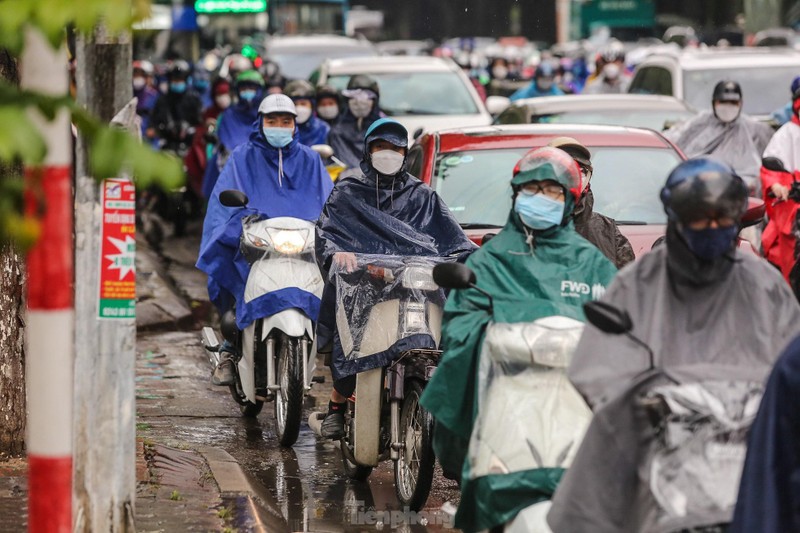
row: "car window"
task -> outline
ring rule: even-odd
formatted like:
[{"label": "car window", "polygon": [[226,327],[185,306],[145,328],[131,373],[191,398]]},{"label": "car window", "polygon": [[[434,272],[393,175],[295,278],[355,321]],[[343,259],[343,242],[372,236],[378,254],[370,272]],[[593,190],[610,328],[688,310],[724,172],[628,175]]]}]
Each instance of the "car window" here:
[{"label": "car window", "polygon": [[790,88],[792,81],[800,72],[800,67],[762,67],[754,68],[687,70],[684,74],[684,100],[696,109],[710,110],[712,106],[712,95],[714,86],[721,80],[731,80],[736,81],[742,86],[743,104],[744,113],[756,115],[767,115],[776,109],[784,106],[790,101]]},{"label": "car window", "polygon": [[[595,199],[595,211],[610,217],[623,224],[664,224],[666,219],[659,195],[668,174],[680,161],[679,155],[671,148],[590,147],[594,169],[591,185]],[[512,205],[510,181],[514,166],[529,148],[497,150],[479,150],[444,153],[437,157],[432,184],[462,226],[504,226]]]},{"label": "car window", "polygon": [[673,125],[693,117],[694,113],[684,110],[661,110],[653,111],[637,110],[609,109],[607,110],[598,110],[567,112],[542,115],[534,115],[530,118],[532,123],[541,123],[554,124],[558,123],[608,125],[649,128],[658,131],[664,130],[666,124]]},{"label": "car window", "polygon": [[505,110],[494,120],[494,124],[525,124],[529,122],[527,106],[514,106],[512,105]]},{"label": "car window", "polygon": [[277,49],[268,51],[268,57],[278,64],[282,75],[290,79],[308,79],[314,70],[318,67],[327,59],[373,56],[377,53],[370,48],[350,46],[337,48],[336,46],[322,49]]},{"label": "car window", "polygon": [[630,93],[649,94],[672,96],[673,94],[672,75],[668,69],[662,67],[650,66],[640,68],[637,72],[631,84],[629,91]]},{"label": "car window", "polygon": [[[475,114],[479,112],[478,108],[462,78],[456,72],[448,71],[446,72],[409,72],[387,73],[370,73],[369,75],[377,80],[380,90],[380,107],[389,116],[415,115],[444,115]],[[340,90],[345,89],[351,75],[342,75],[332,76],[325,82]]]}]

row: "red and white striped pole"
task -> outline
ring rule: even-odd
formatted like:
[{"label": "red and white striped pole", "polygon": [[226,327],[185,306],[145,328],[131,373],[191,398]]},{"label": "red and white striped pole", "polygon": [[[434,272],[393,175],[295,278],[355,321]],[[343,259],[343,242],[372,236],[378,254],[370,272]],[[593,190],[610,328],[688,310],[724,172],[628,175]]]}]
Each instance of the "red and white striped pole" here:
[{"label": "red and white striped pole", "polygon": [[[28,285],[28,308],[26,328],[26,377],[28,410],[27,429],[27,446],[29,474],[28,531],[34,533],[69,533],[72,528],[72,428],[74,337],[73,265],[74,261],[73,243],[72,146],[69,116],[64,110],[50,123],[32,110],[31,115],[46,142],[48,151],[44,165],[37,167],[26,167],[25,213],[37,217],[41,223],[41,238],[27,257]],[[38,31],[28,28],[25,37],[25,46],[20,65],[21,86],[26,89],[61,96],[69,91],[66,49],[54,50]]]}]

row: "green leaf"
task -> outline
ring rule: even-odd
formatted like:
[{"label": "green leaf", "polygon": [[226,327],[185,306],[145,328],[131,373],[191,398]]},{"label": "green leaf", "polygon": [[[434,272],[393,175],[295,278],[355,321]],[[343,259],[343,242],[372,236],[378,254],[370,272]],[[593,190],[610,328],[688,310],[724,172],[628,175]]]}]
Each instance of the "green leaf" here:
[{"label": "green leaf", "polygon": [[0,159],[10,162],[16,159],[21,159],[24,163],[33,164],[39,163],[43,160],[47,150],[44,140],[25,112],[24,108],[5,106],[0,106],[0,124],[5,124],[10,126],[0,128]]}]

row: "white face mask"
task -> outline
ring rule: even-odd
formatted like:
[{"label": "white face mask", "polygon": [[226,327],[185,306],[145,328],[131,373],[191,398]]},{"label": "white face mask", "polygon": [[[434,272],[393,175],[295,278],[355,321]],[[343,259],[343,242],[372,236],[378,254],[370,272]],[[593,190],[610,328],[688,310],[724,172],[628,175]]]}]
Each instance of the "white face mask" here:
[{"label": "white face mask", "polygon": [[133,88],[136,90],[140,90],[145,87],[146,83],[146,79],[142,77],[134,77],[133,80]]},{"label": "white face mask", "polygon": [[226,109],[230,106],[231,102],[231,98],[230,94],[220,94],[215,97],[215,102],[218,107],[222,109]]},{"label": "white face mask", "polygon": [[295,108],[297,113],[296,122],[299,124],[303,124],[307,122],[311,118],[312,114],[312,108],[305,106],[300,106]]},{"label": "white face mask", "polygon": [[716,103],[714,106],[714,110],[715,114],[719,120],[725,123],[730,123],[737,119],[740,113],[740,108],[738,104],[722,103]]},{"label": "white face mask", "polygon": [[373,168],[382,175],[392,176],[397,174],[402,167],[405,157],[403,154],[390,150],[381,150],[371,154],[371,159]]},{"label": "white face mask", "polygon": [[620,66],[615,63],[608,63],[603,68],[603,73],[605,78],[610,80],[614,80],[619,77],[620,71]]},{"label": "white face mask", "polygon": [[333,104],[331,105],[320,106],[317,108],[317,112],[320,117],[326,120],[331,120],[337,117],[339,113],[339,109],[337,105]]},{"label": "white face mask", "polygon": [[365,118],[370,115],[373,107],[373,101],[370,99],[359,99],[353,98],[348,101],[348,106],[352,114],[357,118]]},{"label": "white face mask", "polygon": [[493,77],[497,79],[503,79],[507,78],[508,74],[508,70],[506,67],[502,66],[497,66],[492,69],[492,71]]}]

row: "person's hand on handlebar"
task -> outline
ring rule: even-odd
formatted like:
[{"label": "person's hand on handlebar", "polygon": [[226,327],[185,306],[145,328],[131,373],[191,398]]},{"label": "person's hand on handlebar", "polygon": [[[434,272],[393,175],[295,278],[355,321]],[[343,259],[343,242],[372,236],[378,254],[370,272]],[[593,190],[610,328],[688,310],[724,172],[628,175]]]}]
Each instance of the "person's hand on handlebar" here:
[{"label": "person's hand on handlebar", "polygon": [[348,273],[355,271],[358,267],[356,256],[352,253],[348,252],[338,252],[334,254],[333,259],[334,263],[339,267],[344,269]]},{"label": "person's hand on handlebar", "polygon": [[789,193],[790,189],[787,187],[779,183],[774,183],[770,189],[773,195],[779,200],[787,200]]}]

